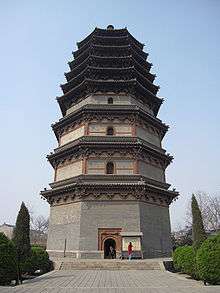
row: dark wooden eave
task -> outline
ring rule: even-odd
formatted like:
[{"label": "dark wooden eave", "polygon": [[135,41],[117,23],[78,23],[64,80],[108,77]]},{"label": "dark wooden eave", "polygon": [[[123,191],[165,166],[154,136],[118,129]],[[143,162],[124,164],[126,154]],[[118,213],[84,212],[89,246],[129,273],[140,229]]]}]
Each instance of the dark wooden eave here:
[{"label": "dark wooden eave", "polygon": [[59,105],[64,116],[66,111],[69,107],[83,96],[85,97],[86,95],[96,93],[105,93],[109,92],[118,93],[128,93],[141,98],[145,104],[147,102],[151,104],[151,108],[156,116],[163,101],[163,99],[161,99],[152,94],[149,90],[142,86],[136,79],[126,80],[127,81],[121,80],[97,80],[85,79],[82,83],[70,91],[66,94],[57,98]]},{"label": "dark wooden eave", "polygon": [[138,182],[121,182],[103,183],[99,182],[81,183],[83,182],[74,183],[42,191],[40,193],[44,198],[48,199],[54,196],[58,196],[65,197],[65,194],[72,192],[79,196],[80,200],[86,199],[86,194],[87,196],[89,191],[89,193],[95,195],[96,191],[103,194],[106,193],[117,192],[123,191],[124,194],[127,190],[133,195],[135,194],[130,192],[136,189],[141,192],[141,196],[139,193],[138,199],[141,200],[142,196],[144,197],[144,194],[149,191],[160,196],[163,198],[168,197],[169,199],[167,203],[170,204],[172,200],[178,197],[179,193],[173,190],[169,190],[152,185],[145,182]]},{"label": "dark wooden eave", "polygon": [[83,174],[69,178],[53,182],[49,184],[51,188],[55,188],[75,183],[92,183],[96,182],[108,184],[109,183],[115,182],[122,183],[128,183],[143,182],[143,181],[151,185],[153,185],[167,190],[169,189],[171,185],[165,182],[158,181],[147,177],[140,174],[125,175],[109,174],[108,175],[104,174]]},{"label": "dark wooden eave", "polygon": [[131,115],[135,115],[158,129],[162,132],[162,139],[169,127],[169,126],[165,124],[159,119],[151,115],[147,112],[141,108],[135,105],[124,105],[92,104],[86,104],[68,115],[63,117],[57,122],[53,124],[52,123],[52,128],[58,140],[59,136],[58,132],[71,123],[80,119],[85,115],[95,115],[93,114],[106,115],[111,114],[112,116],[117,115],[124,115],[128,116]]},{"label": "dark wooden eave", "polygon": [[66,83],[61,85],[64,94],[68,93],[68,92],[82,82],[86,78],[91,78],[99,80],[101,79],[104,80],[111,79],[109,78],[116,80],[127,80],[136,78],[139,83],[143,86],[147,88],[152,94],[156,95],[160,87],[154,84],[145,77],[147,76],[142,75],[134,66],[128,67],[116,68],[108,67],[110,68],[102,67],[88,66],[76,76]]},{"label": "dark wooden eave", "polygon": [[128,42],[124,44],[113,44],[109,45],[105,44],[98,44],[94,42],[92,42],[73,52],[72,53],[74,58],[76,59],[81,55],[88,49],[91,48],[95,48],[98,50],[104,51],[104,52],[108,53],[112,51],[117,51],[118,54],[118,52],[126,50],[131,47],[134,51],[141,56],[146,60],[149,54],[145,52],[133,43],[132,42],[130,43]]},{"label": "dark wooden eave", "polygon": [[156,76],[155,74],[150,73],[150,69],[152,65],[151,63],[147,63],[147,62],[141,65],[140,63],[136,61],[134,57],[132,55],[120,57],[104,57],[93,55],[89,55],[87,58],[78,65],[73,67],[71,71],[64,73],[65,76],[67,80],[67,82],[79,74],[88,66],[92,66],[102,68],[124,68],[133,66],[144,76],[145,76],[152,84]]},{"label": "dark wooden eave", "polygon": [[76,52],[72,54],[75,58],[80,55],[83,51],[87,49],[91,46],[93,45],[109,47],[107,46],[126,46],[130,45],[131,46],[138,52],[145,57],[146,56],[147,58],[148,54],[149,53],[145,53],[141,47],[136,44],[138,43],[134,42],[134,41],[130,34],[127,34],[127,35],[119,37],[111,36],[102,37],[102,36],[95,35],[86,43],[75,51]]},{"label": "dark wooden eave", "polygon": [[116,57],[118,58],[132,55],[136,60],[138,62],[142,65],[146,67],[146,63],[148,68],[149,68],[149,64],[146,60],[147,56],[145,54],[141,54],[136,51],[133,47],[129,45],[127,46],[102,46],[92,45],[89,47],[80,54],[77,58],[70,62],[68,62],[69,66],[71,70],[76,66],[83,62],[89,55],[94,55],[102,57]]},{"label": "dark wooden eave", "polygon": [[78,48],[80,48],[90,41],[93,36],[103,37],[123,37],[127,35],[132,39],[134,43],[142,49],[143,49],[144,45],[144,44],[141,43],[136,39],[128,32],[127,28],[110,30],[98,28],[95,28],[88,36],[81,41],[77,43]]},{"label": "dark wooden eave", "polygon": [[58,159],[64,160],[63,159],[69,156],[72,154],[76,154],[84,149],[89,148],[90,150],[95,149],[99,149],[104,150],[113,149],[117,150],[122,149],[126,150],[126,148],[131,149],[135,152],[140,151],[144,151],[155,158],[160,159],[164,162],[166,168],[172,161],[173,157],[168,154],[167,155],[165,150],[139,138],[134,137],[104,136],[84,136],[55,149],[54,148],[54,152],[47,156],[48,160],[54,168]]}]

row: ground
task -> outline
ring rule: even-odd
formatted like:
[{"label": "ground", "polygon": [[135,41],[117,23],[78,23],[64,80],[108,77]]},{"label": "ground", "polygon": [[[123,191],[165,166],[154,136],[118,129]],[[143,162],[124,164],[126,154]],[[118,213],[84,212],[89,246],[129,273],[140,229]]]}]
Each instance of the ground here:
[{"label": "ground", "polygon": [[68,293],[72,292],[77,293],[83,292],[94,293],[96,292],[107,293],[117,292],[122,293],[133,293],[137,292],[152,293],[198,293],[215,293],[219,292],[219,286],[205,286],[200,282],[194,280],[188,279],[184,276],[164,271],[154,270],[112,270],[114,271],[106,270],[80,270],[66,271],[54,271],[37,278],[17,287],[0,287],[0,293],[9,293],[13,292],[18,293]]}]

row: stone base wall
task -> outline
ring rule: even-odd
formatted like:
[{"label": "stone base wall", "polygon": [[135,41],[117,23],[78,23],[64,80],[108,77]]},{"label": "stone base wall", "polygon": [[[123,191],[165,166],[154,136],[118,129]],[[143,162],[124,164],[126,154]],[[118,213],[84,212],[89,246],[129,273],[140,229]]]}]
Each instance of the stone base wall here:
[{"label": "stone base wall", "polygon": [[161,257],[169,256],[171,252],[169,209],[166,207],[157,206],[138,201],[105,201],[86,201],[51,207],[50,223],[48,237],[47,249],[50,257],[63,257],[65,252],[65,257],[78,258],[104,258],[103,251],[98,251],[98,229],[103,228],[121,228],[123,232],[143,232],[142,247],[144,258]]},{"label": "stone base wall", "polygon": [[81,206],[81,202],[76,202],[78,203],[73,203],[64,205],[52,206],[50,209],[50,213],[49,226],[47,244],[47,250],[52,251],[59,251],[63,252],[64,250],[69,251],[79,251],[80,231],[80,226]]},{"label": "stone base wall", "polygon": [[140,224],[139,203],[136,201],[111,201],[92,201],[82,202],[81,209],[81,214],[80,237],[80,250],[89,250],[93,251],[98,249],[98,228],[122,228],[123,231],[140,231]]},{"label": "stone base wall", "polygon": [[104,259],[104,252],[102,251],[64,251],[47,250],[48,253],[51,260],[62,259]]},{"label": "stone base wall", "polygon": [[143,234],[142,245],[142,249],[144,258],[165,257],[171,256],[172,248],[171,241],[169,207],[156,206],[141,202],[140,205],[140,221],[141,231]]}]

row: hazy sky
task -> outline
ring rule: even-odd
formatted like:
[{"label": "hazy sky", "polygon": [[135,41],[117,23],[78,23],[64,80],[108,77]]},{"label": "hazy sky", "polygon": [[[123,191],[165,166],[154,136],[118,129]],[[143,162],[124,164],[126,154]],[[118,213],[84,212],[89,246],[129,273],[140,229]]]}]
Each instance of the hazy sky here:
[{"label": "hazy sky", "polygon": [[71,58],[71,52],[76,49],[76,42],[82,40],[96,27],[106,28],[107,24],[112,24],[117,28],[127,27],[138,40],[146,44],[145,51],[149,53],[149,60],[154,64],[152,72],[157,74],[156,84],[161,85],[159,96],[166,97],[158,116],[166,123],[170,125],[170,129],[163,142],[163,146],[174,156],[174,162],[167,168],[167,179],[181,194],[178,200],[171,205],[171,220],[173,229],[184,222],[186,205],[193,191],[202,190],[220,195],[219,175],[220,159],[219,155],[220,143],[219,109],[220,105],[219,89],[220,69],[220,0],[144,1],[79,1],[15,0],[13,1],[0,1],[0,33],[1,37],[0,56],[0,75],[1,87],[0,96],[1,142],[1,165],[0,222],[14,223],[16,215],[22,200],[30,206],[36,215],[47,215],[49,210],[48,204],[40,199],[39,192],[53,180],[53,171],[45,156],[56,146],[56,140],[49,125],[62,117],[55,97],[61,94],[59,84],[64,82],[64,72],[68,71],[67,63]]}]

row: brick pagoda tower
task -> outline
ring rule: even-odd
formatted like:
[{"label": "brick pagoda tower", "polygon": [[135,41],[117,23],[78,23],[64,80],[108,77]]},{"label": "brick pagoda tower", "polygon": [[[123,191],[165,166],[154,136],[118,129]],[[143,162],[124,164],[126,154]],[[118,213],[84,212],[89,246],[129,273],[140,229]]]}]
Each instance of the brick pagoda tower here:
[{"label": "brick pagoda tower", "polygon": [[61,86],[64,95],[57,98],[63,117],[52,126],[58,142],[58,147],[47,158],[55,170],[54,182],[50,184],[51,189],[40,192],[50,205],[50,220],[47,247],[50,257],[63,257],[63,255],[75,258],[108,258],[110,245],[117,250],[117,254],[122,253],[126,258],[127,242],[132,241],[134,247],[135,255],[143,258],[166,256],[170,255],[171,251],[169,205],[179,193],[169,190],[170,184],[166,183],[165,170],[173,158],[161,147],[161,142],[169,127],[156,117],[163,100],[157,96],[159,87],[153,84],[155,77],[150,71],[152,64],[147,61],[148,54],[143,51],[143,44],[139,43],[126,29],[116,29],[110,24],[105,30],[97,28],[81,42],[77,43],[78,50],[73,53],[74,60],[69,63],[70,71],[65,74],[67,82]]}]

